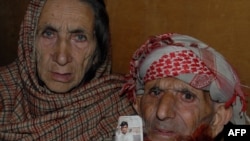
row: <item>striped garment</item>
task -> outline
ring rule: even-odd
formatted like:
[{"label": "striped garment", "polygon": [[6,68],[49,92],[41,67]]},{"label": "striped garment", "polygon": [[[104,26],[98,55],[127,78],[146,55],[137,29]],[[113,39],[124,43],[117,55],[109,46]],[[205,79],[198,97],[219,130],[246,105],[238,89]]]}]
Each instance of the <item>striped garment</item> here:
[{"label": "striped garment", "polygon": [[45,2],[42,0],[32,0],[29,5],[23,22],[21,26],[20,37],[18,45],[18,57],[12,64],[0,68],[0,140],[40,140],[44,141],[55,140],[72,140],[95,141],[104,140],[112,137],[116,128],[118,117],[121,115],[131,115],[135,113],[132,107],[126,98],[119,95],[119,92],[125,80],[123,76],[110,74],[111,67],[110,56],[99,69],[94,79],[88,83],[69,93],[63,94],[54,94],[46,88],[40,86],[37,78],[34,60],[34,41],[36,25],[42,8]]}]

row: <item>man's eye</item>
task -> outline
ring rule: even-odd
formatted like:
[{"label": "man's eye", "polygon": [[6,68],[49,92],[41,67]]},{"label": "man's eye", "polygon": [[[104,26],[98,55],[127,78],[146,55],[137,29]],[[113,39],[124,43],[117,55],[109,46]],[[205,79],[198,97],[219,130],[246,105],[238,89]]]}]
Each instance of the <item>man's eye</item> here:
[{"label": "man's eye", "polygon": [[194,101],[195,97],[196,97],[195,94],[194,94],[188,90],[180,90],[177,92],[181,94],[181,99],[186,102],[190,102]]},{"label": "man's eye", "polygon": [[155,96],[161,95],[160,94],[164,91],[162,90],[158,87],[154,87],[150,89],[149,94]]},{"label": "man's eye", "polygon": [[50,38],[49,39],[54,37],[54,32],[50,30],[44,30],[46,31],[42,32],[42,36],[46,38]]}]

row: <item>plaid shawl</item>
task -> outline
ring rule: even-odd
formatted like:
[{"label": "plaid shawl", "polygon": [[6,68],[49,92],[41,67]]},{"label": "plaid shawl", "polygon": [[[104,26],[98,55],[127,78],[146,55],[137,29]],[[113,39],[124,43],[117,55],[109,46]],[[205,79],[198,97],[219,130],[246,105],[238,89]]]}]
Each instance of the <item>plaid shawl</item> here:
[{"label": "plaid shawl", "polygon": [[121,97],[119,93],[124,81],[123,76],[117,75],[110,75],[111,64],[109,56],[104,64],[99,68],[95,78],[88,83],[69,93],[63,94],[54,94],[46,88],[40,86],[36,74],[36,70],[34,58],[34,41],[36,26],[40,13],[45,1],[41,0],[32,0],[29,5],[23,22],[21,26],[20,37],[18,47],[18,58],[10,65],[0,68],[0,140],[81,140],[92,141],[105,140],[105,138],[111,138],[114,132],[117,122],[118,117],[121,115],[127,115],[134,114],[134,110],[128,101],[126,97]]}]

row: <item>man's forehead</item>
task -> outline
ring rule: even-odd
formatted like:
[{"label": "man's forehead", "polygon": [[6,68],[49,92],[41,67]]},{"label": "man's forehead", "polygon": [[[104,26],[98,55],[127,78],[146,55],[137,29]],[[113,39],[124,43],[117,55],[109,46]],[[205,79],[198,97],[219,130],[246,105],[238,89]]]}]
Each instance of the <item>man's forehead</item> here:
[{"label": "man's forehead", "polygon": [[188,84],[176,78],[172,77],[167,77],[163,78],[159,78],[154,80],[149,81],[146,83],[146,87],[155,86],[155,85],[165,87],[165,88],[169,87],[169,88],[178,86],[179,87],[185,87],[189,86],[190,87]]}]

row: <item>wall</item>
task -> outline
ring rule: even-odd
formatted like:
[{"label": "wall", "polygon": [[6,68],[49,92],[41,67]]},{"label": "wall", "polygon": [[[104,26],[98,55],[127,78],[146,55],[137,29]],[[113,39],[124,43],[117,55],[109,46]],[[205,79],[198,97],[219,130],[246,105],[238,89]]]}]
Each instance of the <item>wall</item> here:
[{"label": "wall", "polygon": [[18,35],[20,27],[21,21],[23,18],[25,10],[29,0],[1,0],[0,3],[0,29],[0,41],[1,45],[0,50],[0,66],[5,65],[10,63],[16,58],[17,54],[17,45]]},{"label": "wall", "polygon": [[[133,0],[105,0],[107,4],[107,8],[110,16],[110,20],[112,39],[113,67],[113,72],[120,73],[128,73],[129,61],[134,51],[151,35],[155,35],[170,32],[176,32],[193,36],[207,43],[223,54],[236,69],[243,84],[244,85],[250,86],[250,76],[248,71],[250,70],[250,55],[249,46],[250,42],[249,38],[250,28],[250,0],[207,0],[203,1],[199,0]],[[0,2],[0,18],[1,22],[0,31],[0,41],[1,45],[0,50],[0,65],[4,65],[13,61],[16,56],[17,43],[19,28],[28,0],[20,1],[9,1],[5,0]],[[249,89],[245,90],[250,93]]]}]

